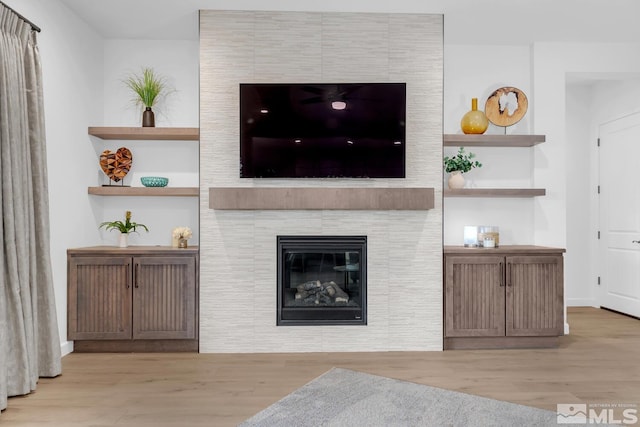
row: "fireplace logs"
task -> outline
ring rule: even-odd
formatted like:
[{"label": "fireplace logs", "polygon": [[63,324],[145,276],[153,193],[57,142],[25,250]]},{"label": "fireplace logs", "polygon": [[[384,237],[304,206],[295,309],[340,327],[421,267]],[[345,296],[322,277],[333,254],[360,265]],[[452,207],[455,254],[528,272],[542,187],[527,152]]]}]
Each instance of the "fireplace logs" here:
[{"label": "fireplace logs", "polygon": [[321,283],[319,280],[315,281],[306,282],[297,286],[296,291],[295,298],[297,302],[301,302],[307,305],[324,305],[347,304],[349,301],[349,295],[345,292],[333,281]]}]

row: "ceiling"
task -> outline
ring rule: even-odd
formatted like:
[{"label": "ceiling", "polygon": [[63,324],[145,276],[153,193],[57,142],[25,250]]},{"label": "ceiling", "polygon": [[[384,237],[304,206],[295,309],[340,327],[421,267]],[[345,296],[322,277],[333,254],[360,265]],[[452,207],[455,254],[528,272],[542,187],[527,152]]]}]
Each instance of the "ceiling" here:
[{"label": "ceiling", "polygon": [[320,3],[316,0],[110,0],[106,1],[60,0],[103,37],[109,39],[183,39],[198,40],[198,9],[236,10],[264,10],[408,13],[442,13],[445,17],[444,44],[483,44],[518,45],[536,42],[640,42],[640,26],[637,22],[640,11],[640,1],[636,0],[393,0],[324,0]]}]

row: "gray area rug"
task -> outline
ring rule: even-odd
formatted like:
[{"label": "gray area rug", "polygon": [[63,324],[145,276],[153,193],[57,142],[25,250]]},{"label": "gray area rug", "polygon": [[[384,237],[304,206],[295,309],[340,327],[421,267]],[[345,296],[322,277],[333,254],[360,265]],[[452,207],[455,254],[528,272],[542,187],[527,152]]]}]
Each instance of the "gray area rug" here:
[{"label": "gray area rug", "polygon": [[549,411],[476,396],[358,372],[339,368],[334,368],[242,423],[241,427],[256,426],[443,426],[557,426],[556,413]]}]

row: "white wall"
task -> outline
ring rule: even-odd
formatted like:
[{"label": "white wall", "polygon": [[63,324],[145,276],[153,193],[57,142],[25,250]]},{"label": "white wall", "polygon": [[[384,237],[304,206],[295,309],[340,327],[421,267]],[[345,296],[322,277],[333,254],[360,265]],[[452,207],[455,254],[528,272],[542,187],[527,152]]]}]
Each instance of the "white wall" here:
[{"label": "white wall", "polygon": [[591,137],[597,137],[598,127],[602,124],[622,117],[630,114],[640,112],[640,77],[638,74],[626,73],[625,77],[617,74],[612,74],[609,81],[606,75],[598,75],[594,83],[590,88],[591,95],[590,102],[590,110],[589,130],[592,134]]},{"label": "white wall", "polygon": [[535,241],[562,246],[566,245],[566,202],[567,198],[566,179],[567,146],[566,141],[566,74],[581,72],[604,73],[637,72],[640,68],[640,57],[628,53],[637,51],[638,45],[618,44],[579,44],[539,43],[534,46],[533,61],[535,128],[548,135],[548,143],[539,145],[536,158],[536,184],[552,190],[536,205],[535,230]]},{"label": "white wall", "polygon": [[569,155],[566,163],[567,185],[567,235],[566,274],[567,278],[566,299],[568,306],[599,306],[597,279],[601,267],[599,263],[597,232],[599,228],[599,198],[597,194],[599,167],[597,143],[600,124],[640,111],[638,100],[640,96],[640,79],[632,74],[573,72],[567,74],[566,109],[566,139]]},{"label": "white wall", "polygon": [[[141,126],[141,108],[133,103],[130,90],[122,82],[131,73],[140,73],[141,67],[150,67],[167,81],[170,92],[155,108],[156,127],[199,127],[199,77],[198,42],[189,40],[104,40],[104,120],[94,124],[109,126]],[[171,230],[178,226],[189,226],[195,235],[188,244],[199,245],[198,199],[193,197],[108,197],[94,215],[102,221],[109,221],[123,217],[125,209],[132,211],[133,219],[148,226],[150,231],[130,235],[130,245],[171,245]],[[141,186],[140,176],[161,176],[169,178],[169,186],[184,187],[199,187],[199,152],[198,141],[103,141],[97,138],[91,138],[95,151],[94,157],[96,164],[99,153],[106,149],[114,151],[123,146],[131,150],[133,157],[133,167],[124,180],[125,185]],[[116,245],[117,233],[101,231],[101,244]],[[106,176],[97,167],[92,176],[95,185],[107,184]]]},{"label": "white wall", "polygon": [[[588,136],[589,146],[584,148],[589,157],[586,165],[590,165],[590,176],[586,178],[590,185],[582,191],[587,196],[586,204],[581,202],[580,206],[590,206],[589,215],[581,215],[589,219],[589,223],[582,226],[580,230],[575,229],[575,233],[582,232],[583,245],[575,245],[574,253],[582,257],[594,260],[587,269],[582,268],[580,279],[575,283],[570,282],[573,288],[568,288],[568,305],[588,305],[599,306],[597,279],[603,266],[598,262],[601,258],[598,251],[599,241],[594,237],[599,229],[599,198],[594,190],[599,182],[599,155],[595,142],[599,136],[599,127],[603,124],[630,114],[640,112],[638,101],[640,94],[640,76],[629,73],[608,73],[604,74],[580,73],[580,80],[591,81],[589,86],[569,85],[569,94],[577,87],[581,87],[583,92],[588,92],[588,97],[585,101],[588,107],[588,114],[582,115],[584,108],[575,107],[567,110],[568,124],[573,120]],[[573,221],[568,223],[568,242],[573,241],[571,236]],[[574,172],[584,174],[584,168],[575,167]],[[568,182],[584,183],[585,179],[569,180]],[[571,214],[572,207],[568,205],[567,216]],[[576,73],[571,73],[569,77],[575,77]]]},{"label": "white wall", "polygon": [[[599,260],[597,255],[596,222],[597,196],[594,190],[597,183],[596,147],[593,143],[589,145],[589,163],[591,172],[584,175],[584,179],[568,183],[568,169],[576,169],[573,165],[575,150],[583,149],[581,132],[572,142],[573,135],[568,128],[567,107],[575,104],[575,100],[567,100],[566,85],[567,77],[580,73],[590,73],[604,80],[608,74],[618,79],[621,73],[638,73],[640,69],[640,57],[628,53],[637,51],[640,46],[633,44],[619,44],[539,43],[534,46],[534,64],[535,128],[548,134],[548,143],[540,145],[537,150],[535,179],[538,185],[548,188],[548,195],[536,203],[535,226],[535,243],[571,247],[572,255],[566,259],[565,288],[572,301],[582,304],[593,300],[599,267]],[[573,222],[579,218],[566,216],[571,212],[590,216],[590,227],[586,231],[591,237],[588,245],[582,245],[578,239],[582,239]],[[591,130],[589,139],[593,142],[597,135],[594,126],[600,117],[611,115],[613,111],[609,111],[603,106],[587,120]],[[633,98],[623,97],[622,110],[633,107]],[[590,270],[588,279],[580,272],[580,268]],[[607,105],[612,106],[617,103],[617,99],[609,98]],[[585,204],[584,192],[591,194],[589,203]],[[602,99],[607,97],[606,93],[598,96]],[[568,203],[578,203],[569,208]],[[575,199],[582,197],[581,202]],[[575,95],[570,91],[569,96]],[[596,102],[595,95],[592,102]]]},{"label": "white wall", "polygon": [[66,248],[96,244],[99,238],[94,211],[101,202],[87,198],[88,177],[93,176],[95,169],[95,154],[87,136],[87,124],[101,121],[103,113],[103,59],[101,38],[57,0],[42,1],[34,0],[5,0],[7,4],[37,24],[43,31],[37,36],[42,59],[49,186],[51,254],[59,330],[64,352],[71,350],[66,343],[66,317],[67,289]]},{"label": "white wall", "polygon": [[595,282],[595,277],[589,268],[585,268],[585,255],[595,237],[591,225],[597,212],[593,209],[589,209],[591,199],[596,190],[590,178],[592,155],[597,140],[591,136],[591,86],[583,84],[566,85],[566,141],[567,149],[570,153],[566,162],[567,188],[567,207],[566,211],[567,231],[567,238],[565,260],[565,275],[567,279],[565,289],[565,299],[567,306],[589,306],[594,305],[593,286]]},{"label": "white wall", "polygon": [[[460,133],[460,118],[471,109],[471,98],[478,98],[478,109],[483,110],[486,101],[493,91],[506,85],[520,88],[528,97],[530,104],[535,101],[531,99],[530,50],[528,46],[445,45],[444,93],[444,133]],[[467,198],[444,198],[444,243],[448,245],[461,245],[463,241],[463,226],[468,225],[494,225],[500,228],[500,244],[533,244],[534,199]],[[528,148],[480,148],[465,149],[474,153],[483,166],[466,174],[467,187],[533,188],[533,150]],[[505,129],[490,124],[487,134],[522,134],[532,133],[532,115],[529,111],[518,123]],[[445,147],[445,155],[454,155],[458,148]]]},{"label": "white wall", "polygon": [[154,108],[157,127],[197,127],[199,123],[199,75],[198,44],[197,40],[152,40],[110,39],[104,41],[104,126],[141,126],[141,107],[135,105],[132,101],[131,91],[123,84],[123,80],[132,73],[139,74],[142,67],[151,67],[159,75],[164,77],[170,90],[169,94]]}]

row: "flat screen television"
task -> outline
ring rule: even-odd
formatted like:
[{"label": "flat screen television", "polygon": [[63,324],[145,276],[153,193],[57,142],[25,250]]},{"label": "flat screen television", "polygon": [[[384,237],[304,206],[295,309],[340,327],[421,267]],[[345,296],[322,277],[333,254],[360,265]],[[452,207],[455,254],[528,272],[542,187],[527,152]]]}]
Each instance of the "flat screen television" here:
[{"label": "flat screen television", "polygon": [[240,178],[405,178],[405,155],[406,83],[371,83],[259,84],[241,83],[240,88]]}]

